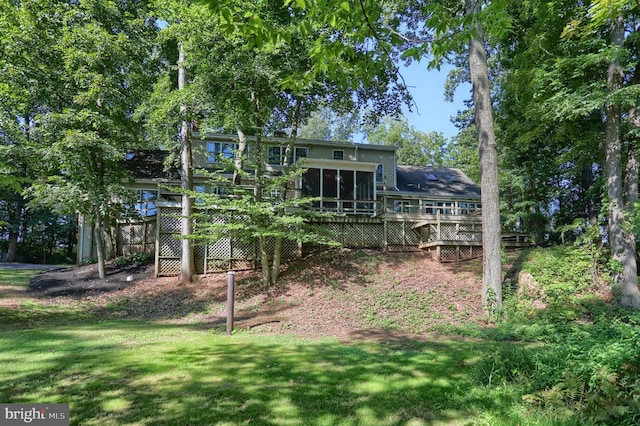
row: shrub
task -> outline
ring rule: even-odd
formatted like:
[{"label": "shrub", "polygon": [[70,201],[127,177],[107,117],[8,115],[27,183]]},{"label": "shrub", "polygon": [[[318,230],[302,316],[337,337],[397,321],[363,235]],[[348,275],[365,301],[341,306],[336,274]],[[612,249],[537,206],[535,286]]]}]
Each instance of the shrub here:
[{"label": "shrub", "polygon": [[123,256],[115,259],[114,264],[119,267],[136,266],[134,267],[145,265],[149,263],[152,259],[152,255],[148,253],[144,252],[141,252],[133,254],[127,256]]},{"label": "shrub", "polygon": [[[621,309],[601,299],[604,282],[602,271],[605,266],[599,253],[588,247],[558,247],[550,249],[536,249],[523,254],[522,270],[530,273],[537,284],[537,292],[508,291],[504,300],[509,319],[498,326],[500,334],[514,339],[540,342],[536,344],[506,346],[497,352],[487,353],[475,367],[472,375],[477,382],[487,385],[516,384],[524,391],[523,401],[547,411],[556,410],[582,423],[633,425],[640,424],[640,329],[640,313]],[[535,297],[547,306],[543,309],[533,307]]]}]

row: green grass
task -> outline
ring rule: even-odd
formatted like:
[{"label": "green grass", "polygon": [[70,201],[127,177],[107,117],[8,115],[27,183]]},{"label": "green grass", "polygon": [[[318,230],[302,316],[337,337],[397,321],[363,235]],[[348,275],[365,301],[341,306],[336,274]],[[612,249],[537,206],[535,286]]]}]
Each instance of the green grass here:
[{"label": "green grass", "polygon": [[14,286],[25,287],[29,285],[29,280],[36,274],[41,271],[32,269],[0,269],[0,285],[10,285]]},{"label": "green grass", "polygon": [[308,340],[291,337],[270,337],[242,334],[228,336],[198,329],[145,322],[112,321],[17,331],[0,331],[0,401],[16,403],[70,403],[71,424],[89,425],[154,424],[180,425],[229,424],[353,425],[444,424],[545,424],[527,417],[517,410],[520,396],[516,389],[477,387],[470,382],[469,373],[481,350],[489,350],[486,343],[458,341],[425,342],[397,339],[380,343],[366,342],[347,344],[332,340]]},{"label": "green grass", "polygon": [[[383,339],[346,342],[330,339],[312,340],[289,336],[267,336],[243,332],[228,336],[202,326],[169,324],[161,318],[154,321],[132,321],[107,315],[113,307],[84,304],[55,305],[39,299],[25,299],[9,307],[0,306],[0,401],[7,403],[69,403],[72,425],[445,425],[543,425],[638,424],[640,404],[635,400],[640,393],[639,347],[640,315],[589,303],[569,291],[576,287],[570,278],[548,280],[555,292],[546,293],[550,309],[532,314],[528,308],[495,327],[453,328],[449,330],[469,337],[430,340],[388,336]],[[371,303],[373,313],[400,309],[417,315],[409,321],[418,328],[430,321],[419,308],[427,301],[398,290],[374,295],[362,303]],[[14,275],[0,269],[0,283],[24,287],[27,273]],[[394,330],[393,317],[374,316],[365,326]],[[564,311],[575,304],[580,321],[568,321]],[[523,296],[509,307],[515,310],[522,306]],[[577,265],[564,253],[558,254],[572,265]]]}]

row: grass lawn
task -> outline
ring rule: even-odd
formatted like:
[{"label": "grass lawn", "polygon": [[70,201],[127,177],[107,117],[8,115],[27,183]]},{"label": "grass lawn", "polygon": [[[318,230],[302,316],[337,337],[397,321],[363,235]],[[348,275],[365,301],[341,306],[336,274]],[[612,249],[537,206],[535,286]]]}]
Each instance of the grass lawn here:
[{"label": "grass lawn", "polygon": [[35,274],[39,272],[39,270],[29,269],[0,269],[0,286],[13,286],[24,287],[28,286],[30,278]]},{"label": "grass lawn", "polygon": [[0,332],[0,401],[20,403],[70,403],[71,424],[89,425],[160,424],[184,425],[229,424],[317,425],[480,424],[535,424],[513,408],[517,394],[474,387],[469,380],[469,368],[475,360],[478,343],[457,341],[425,342],[399,340],[382,343],[364,342],[347,344],[332,340],[306,340],[289,337],[269,337],[246,334],[228,336],[198,329],[141,322],[116,321],[86,323],[71,326]]},{"label": "grass lawn", "polygon": [[[464,339],[439,339],[432,341],[390,337],[382,341],[357,340],[349,342],[327,339],[312,340],[289,336],[270,336],[241,332],[231,336],[197,325],[172,324],[162,321],[105,320],[71,306],[52,306],[35,299],[25,302],[17,308],[0,305],[0,397],[2,403],[70,403],[70,424],[78,425],[493,425],[558,425],[553,416],[533,415],[522,401],[522,390],[510,385],[488,387],[473,379],[474,367],[482,354],[515,345],[511,343]],[[22,285],[23,274],[10,278],[0,269],[0,283]],[[19,327],[20,315],[24,315],[25,327]]]}]

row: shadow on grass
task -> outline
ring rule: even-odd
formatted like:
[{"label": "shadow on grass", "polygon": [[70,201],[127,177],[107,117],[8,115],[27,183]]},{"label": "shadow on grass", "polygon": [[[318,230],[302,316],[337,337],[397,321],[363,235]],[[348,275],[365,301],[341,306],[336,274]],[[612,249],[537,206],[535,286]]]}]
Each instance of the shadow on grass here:
[{"label": "shadow on grass", "polygon": [[146,424],[163,425],[237,424],[248,423],[269,425],[292,424],[419,424],[451,421],[465,423],[485,410],[501,410],[506,404],[471,391],[467,371],[477,352],[476,344],[468,342],[432,342],[398,339],[388,345],[365,340],[346,345],[330,340],[317,341],[244,335],[227,337],[183,327],[124,322],[97,323],[56,329],[0,333],[0,358],[5,367],[0,375],[0,399],[4,402],[45,402],[70,404],[71,424],[92,425]]}]

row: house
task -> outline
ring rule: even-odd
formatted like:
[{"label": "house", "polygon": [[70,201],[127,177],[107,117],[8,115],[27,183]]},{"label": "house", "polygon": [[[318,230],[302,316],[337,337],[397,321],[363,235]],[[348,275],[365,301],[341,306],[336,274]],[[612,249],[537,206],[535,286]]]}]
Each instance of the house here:
[{"label": "house", "polygon": [[[423,167],[396,164],[395,147],[367,144],[297,139],[292,155],[293,162],[302,164],[306,171],[292,188],[292,195],[298,197],[311,196],[321,198],[313,206],[318,212],[334,213],[320,222],[344,245],[355,247],[378,247],[390,249],[428,249],[439,261],[452,261],[482,255],[480,188],[459,169],[442,167]],[[179,224],[180,195],[176,189],[181,184],[176,168],[165,168],[164,163],[169,153],[158,150],[136,150],[127,154],[123,164],[135,176],[130,186],[136,195],[129,205],[139,218],[118,230],[118,250],[122,252],[155,251],[157,275],[168,275],[179,272],[180,259]],[[199,273],[221,269],[251,267],[255,265],[257,256],[255,247],[246,243],[225,240],[209,246],[196,248],[196,268]],[[194,168],[212,171],[220,170],[220,158],[233,158],[238,148],[237,137],[228,135],[195,132],[193,136]],[[273,137],[265,140],[268,160],[267,171],[276,174],[280,172],[289,138]],[[195,190],[209,190],[206,176],[194,173]],[[298,256],[305,250],[292,241],[283,256]],[[79,257],[86,256],[86,250],[79,250]]]}]

